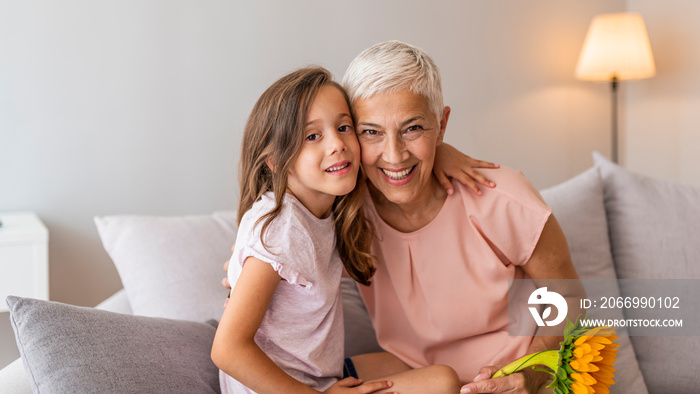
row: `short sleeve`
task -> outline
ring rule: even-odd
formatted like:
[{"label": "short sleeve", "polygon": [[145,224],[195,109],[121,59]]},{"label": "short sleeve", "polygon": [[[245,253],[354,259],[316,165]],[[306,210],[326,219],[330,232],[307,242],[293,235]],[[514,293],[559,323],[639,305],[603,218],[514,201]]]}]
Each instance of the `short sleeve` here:
[{"label": "short sleeve", "polygon": [[[311,281],[307,279],[305,275],[301,273],[299,267],[296,266],[293,261],[289,259],[289,253],[285,253],[278,255],[273,255],[263,249],[262,251],[253,247],[247,246],[241,251],[239,261],[242,267],[247,257],[253,257],[258,259],[271,265],[276,272],[280,275],[280,277],[291,284],[297,284],[306,287],[312,286]],[[304,250],[302,248],[296,251],[297,253]],[[313,257],[309,255],[308,259],[312,259]]]},{"label": "short sleeve", "polygon": [[470,219],[482,235],[501,257],[504,263],[520,266],[528,262],[538,242],[551,211],[535,188],[521,172],[507,167],[501,167],[500,169],[482,170],[485,176],[494,181],[497,185],[494,189],[484,188],[482,196],[471,197],[471,205],[466,208],[470,215]]},{"label": "short sleeve", "polygon": [[252,214],[248,217],[244,216],[241,222],[231,262],[236,262],[236,269],[229,269],[229,281],[234,282],[248,257],[253,257],[270,264],[283,279],[291,284],[296,284],[306,287],[312,287],[311,275],[314,259],[313,244],[307,231],[294,222],[293,217],[289,216],[287,211],[283,210],[268,227],[264,237],[267,248],[261,243],[260,234],[263,222],[255,224],[256,215]]}]

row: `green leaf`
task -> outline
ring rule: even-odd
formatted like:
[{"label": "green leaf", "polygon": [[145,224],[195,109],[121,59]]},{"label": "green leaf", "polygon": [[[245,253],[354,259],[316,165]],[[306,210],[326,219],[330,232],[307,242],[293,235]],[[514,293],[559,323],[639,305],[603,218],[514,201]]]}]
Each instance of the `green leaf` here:
[{"label": "green leaf", "polygon": [[562,380],[566,379],[567,375],[567,371],[563,368],[558,368],[556,372],[556,376]]}]

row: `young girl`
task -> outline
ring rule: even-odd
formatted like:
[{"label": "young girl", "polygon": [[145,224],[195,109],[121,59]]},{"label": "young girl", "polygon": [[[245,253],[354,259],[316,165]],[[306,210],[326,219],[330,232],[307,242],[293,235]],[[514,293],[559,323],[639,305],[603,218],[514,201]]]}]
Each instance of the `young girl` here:
[{"label": "young girl", "polygon": [[344,265],[349,275],[359,282],[367,284],[374,271],[369,250],[371,233],[362,215],[363,182],[357,182],[360,172],[360,151],[346,95],[326,69],[305,67],[276,81],[258,100],[247,123],[243,141],[240,180],[239,230],[228,274],[232,291],[213,344],[212,359],[221,370],[220,378],[222,393],[372,393],[390,389],[405,393],[444,392],[457,393],[460,386],[455,373],[447,367],[435,366],[410,371],[365,383],[354,377],[343,378],[344,335],[340,281]]}]

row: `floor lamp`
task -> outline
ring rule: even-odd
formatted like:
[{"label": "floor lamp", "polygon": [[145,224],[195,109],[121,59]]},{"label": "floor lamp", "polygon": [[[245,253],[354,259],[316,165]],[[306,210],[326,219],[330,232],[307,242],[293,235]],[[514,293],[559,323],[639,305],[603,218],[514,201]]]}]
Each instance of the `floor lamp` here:
[{"label": "floor lamp", "polygon": [[637,13],[615,13],[598,15],[594,18],[589,27],[579,59],[575,74],[578,79],[590,81],[606,81],[611,83],[612,109],[611,107],[612,127],[611,155],[614,162],[618,163],[618,101],[617,94],[619,81],[650,78],[655,75],[655,65],[648,36],[642,16]]}]

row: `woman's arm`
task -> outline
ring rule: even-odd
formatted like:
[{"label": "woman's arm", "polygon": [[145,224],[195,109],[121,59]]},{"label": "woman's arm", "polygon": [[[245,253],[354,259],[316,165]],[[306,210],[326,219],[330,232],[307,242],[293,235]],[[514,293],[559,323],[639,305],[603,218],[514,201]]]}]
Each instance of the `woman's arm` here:
[{"label": "woman's arm", "polygon": [[[565,236],[555,217],[551,214],[545,225],[532,255],[523,268],[526,274],[531,277],[538,287],[544,285],[551,286],[557,283],[551,279],[580,279],[572,263]],[[538,372],[530,369],[500,378],[490,379],[490,376],[503,366],[488,366],[481,369],[473,382],[464,386],[461,392],[478,393],[535,393],[550,375],[544,372]],[[561,327],[540,327],[527,352],[529,354],[545,350],[558,348],[560,343],[563,339]],[[553,289],[567,298],[579,297],[583,294],[583,287],[578,281],[567,281],[565,285],[560,288]],[[568,315],[576,317],[576,309],[571,307],[577,303],[569,303],[569,311]],[[542,336],[550,333],[553,335]]]},{"label": "woman's arm", "polygon": [[464,154],[449,144],[442,142],[437,145],[433,172],[439,182],[450,196],[454,192],[450,178],[456,179],[461,183],[473,190],[476,194],[481,195],[478,183],[493,188],[495,184],[480,173],[474,168],[499,168],[499,165],[490,162],[474,159],[469,156]]}]

